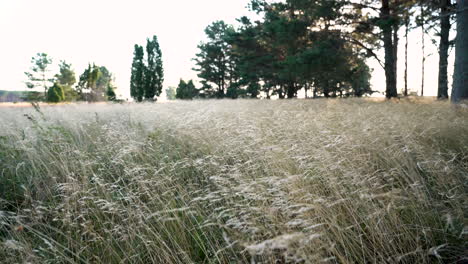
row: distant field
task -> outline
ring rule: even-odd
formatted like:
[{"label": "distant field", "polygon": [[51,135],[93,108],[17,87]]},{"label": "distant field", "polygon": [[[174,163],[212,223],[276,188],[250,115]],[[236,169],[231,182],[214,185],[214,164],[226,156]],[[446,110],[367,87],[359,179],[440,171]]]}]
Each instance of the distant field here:
[{"label": "distant field", "polygon": [[[71,105],[77,106],[84,105],[84,106],[89,105],[101,105],[108,104],[105,102],[95,102],[91,103],[83,102],[69,102],[53,103],[41,102],[37,102],[37,105],[41,107],[53,107]],[[0,102],[0,108],[8,108],[27,107],[33,107],[32,103],[30,102]]]},{"label": "distant field", "polygon": [[466,108],[455,108],[446,102],[410,100],[378,101],[359,99],[313,100],[234,100],[177,102],[162,104],[113,104],[42,106],[39,111],[32,107],[3,107],[0,111],[0,263],[453,263],[467,256],[468,112]]}]

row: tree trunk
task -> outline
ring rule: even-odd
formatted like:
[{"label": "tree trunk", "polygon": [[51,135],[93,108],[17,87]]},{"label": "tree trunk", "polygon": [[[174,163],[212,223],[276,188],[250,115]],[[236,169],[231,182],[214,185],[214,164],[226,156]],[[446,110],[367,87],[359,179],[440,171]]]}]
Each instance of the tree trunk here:
[{"label": "tree trunk", "polygon": [[405,41],[406,39],[405,46],[405,64],[404,83],[404,96],[408,96],[408,42],[409,24],[409,17],[408,15],[405,19]]},{"label": "tree trunk", "polygon": [[422,69],[421,80],[421,96],[424,96],[425,68],[425,59],[426,61],[425,52],[425,32],[424,27],[425,23],[424,18],[424,14],[423,1],[421,1],[421,29],[422,37],[421,35],[422,41],[422,66],[421,71]]},{"label": "tree trunk", "polygon": [[[398,85],[398,48],[399,38],[398,34],[399,28],[399,23],[395,22],[393,25],[393,42],[394,62],[394,70],[395,86],[397,89]],[[398,7],[398,0],[395,0],[395,9],[399,8]]]},{"label": "tree trunk", "polygon": [[447,72],[448,62],[449,37],[450,27],[451,29],[450,18],[450,9],[449,11],[450,4],[450,0],[441,0],[440,21],[440,33],[439,56],[439,66],[438,89],[438,93],[437,97],[440,99],[448,99],[448,76]]},{"label": "tree trunk", "polygon": [[329,88],[329,80],[325,80],[325,86],[323,87],[323,91],[324,97],[328,98],[329,96],[330,98],[329,91],[330,91]]},{"label": "tree trunk", "polygon": [[42,83],[44,90],[44,100],[47,100],[47,92],[48,88],[47,90],[46,80],[45,71],[43,71],[42,74],[42,79],[43,85]]},{"label": "tree trunk", "polygon": [[[392,38],[392,25],[383,25],[382,28],[383,34],[383,38],[385,54],[385,66],[384,64],[386,79],[386,97],[388,98],[397,97],[396,81],[395,76],[394,65],[395,61],[395,57]],[[382,19],[386,20],[390,19],[390,13],[389,0],[382,0],[381,17]]]},{"label": "tree trunk", "polygon": [[279,99],[284,99],[285,98],[285,94],[283,92],[283,85],[280,85],[280,88],[278,93]]},{"label": "tree trunk", "polygon": [[464,0],[457,0],[457,35],[456,39],[455,62],[455,66],[453,83],[452,96],[451,100],[455,103],[459,102],[460,100],[464,100],[468,99],[468,1]]},{"label": "tree trunk", "polygon": [[308,95],[307,92],[309,88],[309,85],[307,81],[304,85],[305,93],[305,99],[308,99]]},{"label": "tree trunk", "polygon": [[296,90],[294,82],[290,82],[287,86],[286,89],[287,89],[286,91],[288,100],[289,99],[291,99],[295,97],[295,88]]}]

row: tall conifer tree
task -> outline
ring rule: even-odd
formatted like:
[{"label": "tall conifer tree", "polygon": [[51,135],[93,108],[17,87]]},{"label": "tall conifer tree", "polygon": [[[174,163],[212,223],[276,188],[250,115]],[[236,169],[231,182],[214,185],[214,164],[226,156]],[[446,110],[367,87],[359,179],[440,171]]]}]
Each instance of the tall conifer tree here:
[{"label": "tall conifer tree", "polygon": [[159,45],[157,37],[154,35],[152,39],[147,38],[147,44],[146,48],[147,56],[147,64],[145,68],[145,87],[144,98],[149,100],[153,100],[157,96],[161,95],[163,84],[164,78],[162,58],[162,54]]},{"label": "tall conifer tree", "polygon": [[134,47],[134,54],[131,71],[131,75],[130,92],[132,98],[139,102],[143,101],[144,95],[145,80],[144,77],[145,68],[144,61],[144,51],[142,46],[136,45]]}]

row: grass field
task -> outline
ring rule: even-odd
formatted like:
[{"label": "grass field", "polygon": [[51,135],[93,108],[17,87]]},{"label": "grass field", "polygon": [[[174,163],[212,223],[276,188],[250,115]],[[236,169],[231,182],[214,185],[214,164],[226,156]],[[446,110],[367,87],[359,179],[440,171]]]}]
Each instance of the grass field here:
[{"label": "grass field", "polygon": [[278,101],[256,100],[179,102],[162,104],[82,105],[43,106],[38,110],[30,108],[0,108],[0,262],[5,263],[454,263],[467,257],[468,215],[468,110],[455,108],[445,102],[418,102],[400,101],[376,102],[354,99],[332,100],[288,100]]}]

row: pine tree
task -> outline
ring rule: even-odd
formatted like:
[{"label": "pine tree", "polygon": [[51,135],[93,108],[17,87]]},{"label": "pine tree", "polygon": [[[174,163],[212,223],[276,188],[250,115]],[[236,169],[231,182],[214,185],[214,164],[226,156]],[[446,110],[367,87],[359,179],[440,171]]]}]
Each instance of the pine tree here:
[{"label": "pine tree", "polygon": [[134,55],[132,64],[131,73],[130,93],[132,98],[139,102],[143,101],[145,90],[144,92],[145,85],[145,81],[144,77],[145,75],[144,52],[143,47],[135,44],[134,49]]},{"label": "pine tree", "polygon": [[28,83],[27,81],[26,84],[28,88],[42,87],[44,90],[44,96],[47,97],[48,86],[53,82],[53,77],[49,75],[49,67],[52,63],[52,59],[45,53],[37,53],[35,57],[32,57],[31,62],[33,64],[30,72],[24,72],[28,79]]},{"label": "pine tree", "polygon": [[157,37],[154,35],[152,39],[147,39],[147,44],[146,48],[147,56],[147,64],[145,68],[145,85],[144,98],[148,100],[154,100],[155,96],[159,96],[161,94],[163,85],[164,77],[163,65],[162,58],[162,54],[159,45]]},{"label": "pine tree", "polygon": [[[417,4],[418,0],[360,0],[358,1],[344,1],[352,8],[347,8],[350,12],[344,17],[343,25],[355,25],[352,34],[347,34],[350,41],[358,46],[370,56],[374,57],[384,69],[386,80],[386,98],[398,97],[397,86],[398,41],[399,43],[398,33],[400,26],[404,24],[408,26],[410,21],[408,19],[411,14],[408,11]],[[384,58],[383,60],[376,54],[375,50],[382,47],[384,48]]]},{"label": "pine tree", "polygon": [[227,92],[227,88],[230,87],[234,80],[232,68],[232,61],[229,44],[226,42],[226,35],[233,31],[233,27],[227,24],[223,21],[215,21],[204,30],[209,41],[205,43],[201,43],[198,47],[200,52],[196,54],[195,62],[198,67],[193,69],[199,72],[198,76],[202,79],[204,94],[209,97],[223,98]]},{"label": "pine tree", "polygon": [[188,98],[191,99],[195,98],[198,94],[198,91],[193,82],[193,80],[189,80],[186,87],[186,93]]},{"label": "pine tree", "polygon": [[451,25],[450,21],[451,17],[451,9],[450,11],[452,5],[450,0],[439,0],[439,5],[440,11],[439,15],[440,25],[440,31],[439,54],[439,65],[438,88],[438,92],[437,97],[440,99],[448,99],[448,72],[448,52],[450,45],[449,37]]},{"label": "pine tree", "polygon": [[182,79],[180,79],[180,81],[176,89],[176,98],[179,99],[187,99],[186,91],[187,83]]}]

